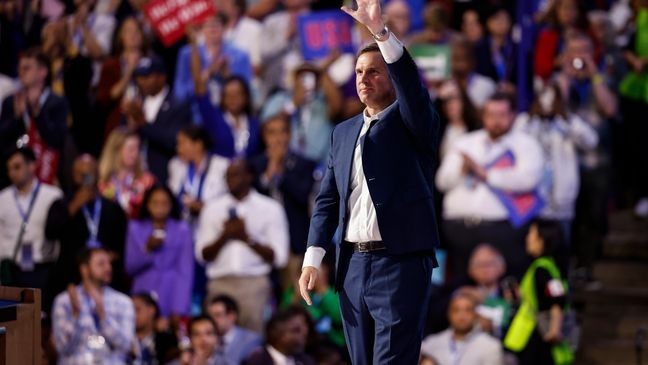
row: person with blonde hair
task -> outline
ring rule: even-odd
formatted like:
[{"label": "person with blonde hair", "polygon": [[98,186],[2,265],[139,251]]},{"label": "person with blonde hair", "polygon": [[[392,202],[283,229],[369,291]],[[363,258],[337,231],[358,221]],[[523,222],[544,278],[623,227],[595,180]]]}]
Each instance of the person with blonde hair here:
[{"label": "person with blonde hair", "polygon": [[124,128],[117,128],[110,134],[102,152],[99,167],[99,191],[105,198],[116,201],[124,210],[129,218],[137,217],[142,203],[144,194],[155,182],[155,177],[145,169],[140,153],[140,139],[137,133]]}]

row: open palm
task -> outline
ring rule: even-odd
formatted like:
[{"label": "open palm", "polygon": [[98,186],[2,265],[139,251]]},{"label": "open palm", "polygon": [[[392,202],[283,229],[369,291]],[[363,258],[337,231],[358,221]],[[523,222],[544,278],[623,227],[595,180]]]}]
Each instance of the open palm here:
[{"label": "open palm", "polygon": [[353,10],[344,5],[341,9],[359,22],[364,25],[374,34],[375,34],[381,31],[384,25],[381,16],[380,0],[357,0],[357,10]]}]

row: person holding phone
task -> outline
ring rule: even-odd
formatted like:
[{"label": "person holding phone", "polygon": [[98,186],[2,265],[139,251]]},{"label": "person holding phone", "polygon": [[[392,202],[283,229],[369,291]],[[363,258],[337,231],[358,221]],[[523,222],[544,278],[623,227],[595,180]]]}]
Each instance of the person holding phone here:
[{"label": "person holding phone", "polygon": [[252,188],[253,178],[253,171],[245,160],[235,160],[228,168],[226,174],[226,182],[228,186],[228,194],[206,203],[200,217],[196,238],[195,255],[199,262],[206,264],[208,301],[219,294],[227,294],[236,300],[240,307],[240,325],[259,333],[263,332],[263,311],[271,293],[269,275],[272,268],[281,268],[286,265],[289,253],[289,239],[287,218],[283,207],[273,199],[262,195]]},{"label": "person holding phone", "polygon": [[126,282],[121,259],[123,255],[127,221],[126,214],[117,203],[103,197],[99,194],[97,186],[98,176],[97,160],[89,154],[83,154],[75,159],[72,166],[72,183],[73,191],[69,194],[53,203],[49,211],[45,234],[48,239],[60,241],[60,252],[49,287],[54,295],[65,289],[69,283],[76,283],[80,278],[76,266],[76,258],[85,248],[100,247],[106,247],[112,254],[113,264],[115,265],[113,286],[119,290],[126,290]]},{"label": "person holding phone", "polygon": [[359,51],[355,66],[357,95],[366,107],[362,113],[338,125],[332,133],[329,162],[316,200],[311,222],[307,249],[299,282],[301,294],[308,304],[312,303],[310,293],[318,280],[320,262],[333,241],[337,247],[336,287],[340,294],[340,303],[346,339],[353,364],[418,364],[423,331],[431,289],[432,268],[436,263],[434,253],[439,241],[435,219],[433,191],[433,174],[439,136],[439,120],[415,63],[402,44],[383,23],[379,0],[357,0],[357,10],[341,8],[366,27],[377,41]]},{"label": "person holding phone", "polygon": [[158,296],[161,317],[167,318],[189,314],[190,306],[190,299],[194,272],[193,245],[191,232],[188,225],[180,219],[180,210],[178,201],[168,187],[161,185],[156,185],[147,191],[144,198],[143,207],[139,220],[130,221],[128,229],[125,260],[126,270],[133,279],[132,293],[153,292]]}]

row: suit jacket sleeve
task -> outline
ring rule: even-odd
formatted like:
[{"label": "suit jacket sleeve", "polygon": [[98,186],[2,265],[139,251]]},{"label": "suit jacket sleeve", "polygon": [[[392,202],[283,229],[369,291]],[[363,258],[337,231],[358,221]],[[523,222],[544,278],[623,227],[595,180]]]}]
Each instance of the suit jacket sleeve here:
[{"label": "suit jacket sleeve", "polygon": [[331,146],[327,168],[323,179],[321,183],[320,191],[316,198],[310,225],[308,240],[308,247],[314,246],[326,249],[330,246],[333,236],[338,225],[340,198],[335,179],[335,173],[333,165],[333,133],[331,139]]},{"label": "suit jacket sleeve", "polygon": [[438,139],[440,121],[437,114],[434,110],[433,105],[427,90],[423,85],[417,67],[412,58],[405,49],[403,55],[394,63],[387,64],[397,95],[399,109],[402,119],[412,136],[417,148],[426,155],[434,156]]},{"label": "suit jacket sleeve", "polygon": [[68,106],[66,100],[62,98],[50,95],[35,120],[38,131],[43,139],[51,147],[61,151],[63,147],[67,129]]}]

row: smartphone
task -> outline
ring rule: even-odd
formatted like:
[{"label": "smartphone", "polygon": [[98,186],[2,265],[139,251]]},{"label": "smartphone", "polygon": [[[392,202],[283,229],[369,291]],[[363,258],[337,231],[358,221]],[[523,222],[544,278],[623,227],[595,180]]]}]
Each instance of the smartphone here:
[{"label": "smartphone", "polygon": [[238,218],[237,214],[236,209],[235,207],[230,207],[229,210],[229,219],[231,220],[236,219]]}]

